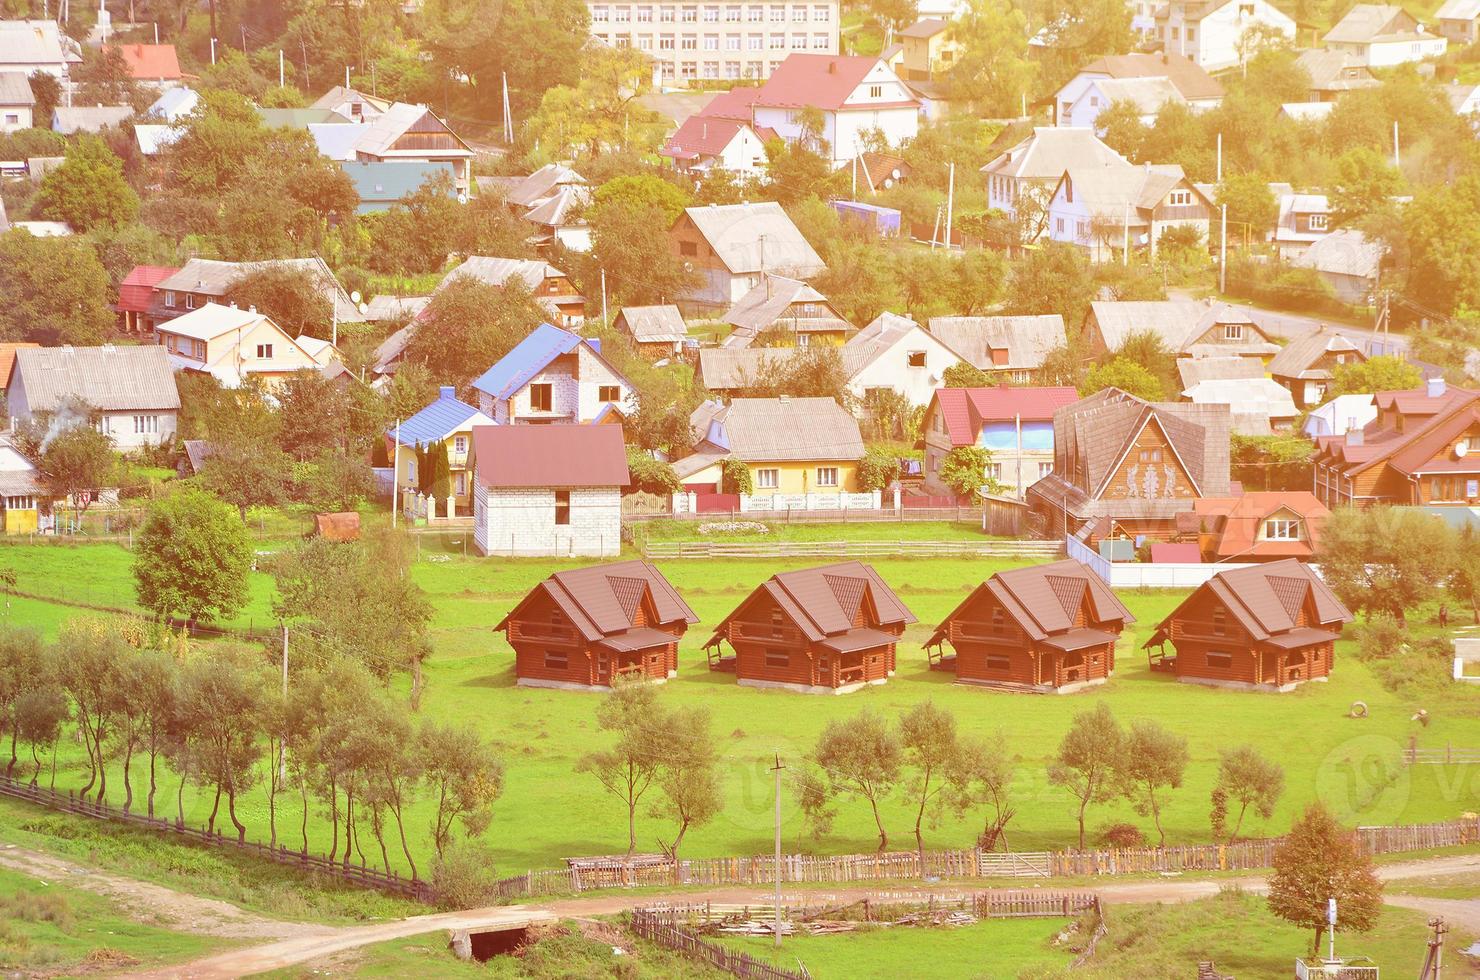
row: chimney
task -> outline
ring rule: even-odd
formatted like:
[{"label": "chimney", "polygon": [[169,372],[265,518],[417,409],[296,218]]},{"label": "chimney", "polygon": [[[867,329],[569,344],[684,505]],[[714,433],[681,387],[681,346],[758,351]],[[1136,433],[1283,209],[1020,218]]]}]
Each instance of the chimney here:
[{"label": "chimney", "polygon": [[701,130],[701,137],[707,140],[707,119],[702,123]]},{"label": "chimney", "polygon": [[782,404],[788,404],[790,395],[785,394],[780,394],[778,397],[778,401]]},{"label": "chimney", "polygon": [[1427,379],[1427,396],[1430,398],[1441,398],[1445,396],[1447,391],[1447,385],[1444,377],[1440,376]]},{"label": "chimney", "polygon": [[837,70],[837,65],[836,61],[829,61],[828,66],[828,74],[836,74]]},{"label": "chimney", "polygon": [[251,314],[257,314],[257,309],[254,305],[250,305],[247,311]]},{"label": "chimney", "polygon": [[1348,419],[1349,426],[1346,436],[1346,446],[1360,446],[1364,445],[1364,430],[1355,426],[1356,418]]},{"label": "chimney", "polygon": [[439,386],[439,398],[444,399],[455,399],[456,395],[456,390],[454,386]]}]

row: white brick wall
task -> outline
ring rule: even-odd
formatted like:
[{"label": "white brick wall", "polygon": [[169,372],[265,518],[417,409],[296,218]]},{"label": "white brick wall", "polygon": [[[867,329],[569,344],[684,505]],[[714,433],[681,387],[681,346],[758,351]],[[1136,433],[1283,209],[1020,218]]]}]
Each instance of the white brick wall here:
[{"label": "white brick wall", "polygon": [[507,424],[513,419],[533,414],[529,389],[532,384],[551,384],[551,415],[567,415],[575,422],[586,422],[594,418],[604,405],[599,396],[601,386],[616,385],[622,390],[619,405],[629,414],[636,408],[634,394],[630,387],[593,352],[583,344],[577,351],[576,376],[572,374],[565,359],[535,376],[509,399],[496,401],[491,395],[479,392],[479,409],[501,424]]},{"label": "white brick wall", "polygon": [[570,525],[555,526],[555,491],[548,489],[486,489],[479,485],[474,498],[475,540],[482,554],[552,556],[616,556],[620,550],[621,498],[619,488],[578,488],[570,491]]}]

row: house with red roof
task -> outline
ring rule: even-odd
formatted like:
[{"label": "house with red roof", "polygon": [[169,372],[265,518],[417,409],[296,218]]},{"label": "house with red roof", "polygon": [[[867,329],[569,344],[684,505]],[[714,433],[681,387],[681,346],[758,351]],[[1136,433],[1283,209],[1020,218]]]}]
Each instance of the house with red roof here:
[{"label": "house with red roof", "polygon": [[1320,536],[1331,511],[1310,491],[1258,491],[1235,497],[1209,497],[1195,500],[1193,510],[1178,516],[1184,536],[1195,533],[1201,557],[1192,560],[1249,562],[1282,560],[1289,557],[1311,562],[1319,549]]},{"label": "house with red roof", "polygon": [[780,137],[792,141],[802,139],[802,109],[818,109],[822,114],[821,148],[839,167],[864,150],[863,133],[881,130],[891,147],[917,136],[922,103],[886,62],[876,57],[802,54],[792,53],[776,69],[755,96],[752,106],[753,125],[773,129]]},{"label": "house with red roof", "polygon": [[179,271],[177,267],[138,265],[120,282],[118,299],[113,308],[118,315],[118,329],[125,334],[136,335],[151,335],[154,331],[155,319],[148,314],[155,289],[162,282]]},{"label": "house with red roof", "polygon": [[153,85],[160,88],[178,85],[183,79],[175,46],[171,44],[146,44],[128,43],[117,46],[133,78],[139,82]]},{"label": "house with red roof", "polygon": [[939,475],[946,456],[958,447],[981,446],[992,454],[984,477],[1005,485],[1006,492],[1022,499],[1028,487],[1053,471],[1054,456],[1054,412],[1079,400],[1078,392],[1072,387],[1011,387],[1005,384],[988,388],[942,388],[936,391],[927,408],[923,423],[925,444],[924,476],[926,489],[935,494],[952,494]]},{"label": "house with red roof", "polygon": [[678,171],[695,176],[701,176],[716,168],[746,176],[758,176],[764,173],[767,161],[765,142],[767,138],[774,138],[776,134],[768,130],[760,133],[746,120],[696,115],[688,119],[662,146],[658,153],[671,161]]},{"label": "house with red roof", "polygon": [[1480,502],[1480,392],[1452,387],[1442,377],[1432,378],[1420,389],[1375,393],[1377,418],[1360,429],[1350,429],[1342,435],[1318,436],[1314,468],[1314,494],[1327,506],[1415,505],[1448,504],[1473,506]]},{"label": "house with red roof", "polygon": [[711,118],[725,118],[749,123],[753,121],[753,105],[760,91],[759,86],[737,86],[726,91],[718,93],[704,106],[699,115]]},{"label": "house with red roof", "polygon": [[624,438],[619,425],[480,425],[472,428],[474,541],[480,554],[519,556],[617,556],[621,547],[621,493],[630,480]]}]

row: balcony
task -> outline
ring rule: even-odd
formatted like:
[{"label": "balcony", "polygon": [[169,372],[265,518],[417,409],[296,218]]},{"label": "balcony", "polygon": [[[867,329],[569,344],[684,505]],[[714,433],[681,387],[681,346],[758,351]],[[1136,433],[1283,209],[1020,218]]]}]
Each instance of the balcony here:
[{"label": "balcony", "polygon": [[800,631],[794,627],[785,625],[778,626],[770,623],[755,623],[740,621],[730,623],[729,636],[732,644],[736,639],[763,642],[771,642],[787,646],[801,646],[805,640]]},{"label": "balcony", "polygon": [[509,642],[519,641],[559,646],[576,646],[581,638],[573,628],[567,625],[559,625],[537,622],[524,622],[516,620],[509,624],[507,635]]},{"label": "balcony", "polygon": [[958,620],[951,623],[950,638],[952,642],[959,641],[996,643],[1015,646],[1025,645],[1025,634],[1015,625],[1004,624],[994,628],[992,623]]}]

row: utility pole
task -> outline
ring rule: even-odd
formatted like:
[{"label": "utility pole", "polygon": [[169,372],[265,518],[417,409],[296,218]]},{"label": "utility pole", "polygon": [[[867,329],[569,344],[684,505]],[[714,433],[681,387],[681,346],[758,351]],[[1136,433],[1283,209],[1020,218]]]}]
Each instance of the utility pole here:
[{"label": "utility pole", "polygon": [[1128,266],[1129,254],[1131,246],[1129,235],[1129,204],[1127,201],[1123,206],[1123,266]]},{"label": "utility pole", "polygon": [[344,87],[349,90],[350,84],[350,66],[346,65],[345,68],[345,80]]},{"label": "utility pole", "polygon": [[775,774],[775,896],[774,919],[775,947],[780,948],[782,935],[781,926],[782,907],[781,886],[782,880],[781,839],[781,775],[784,768],[777,753],[775,757],[775,764],[772,770]]},{"label": "utility pole", "polygon": [[1218,132],[1216,142],[1216,174],[1215,183],[1221,183],[1222,179],[1223,141],[1222,133]]},{"label": "utility pole", "polygon": [[393,475],[392,510],[392,529],[396,529],[399,506],[399,456],[401,425],[400,418],[396,424],[393,451],[392,467]]},{"label": "utility pole", "polygon": [[1221,217],[1220,221],[1221,229],[1220,262],[1220,293],[1226,292],[1226,258],[1227,240],[1226,236],[1227,226],[1227,205],[1223,204],[1221,208]]},{"label": "utility pole", "polygon": [[502,100],[503,134],[506,145],[512,145],[514,140],[507,77],[507,72],[502,72]]},{"label": "utility pole", "polygon": [[213,36],[210,40],[211,62],[213,66],[216,64],[216,49],[217,39]]},{"label": "utility pole", "polygon": [[154,44],[157,45],[159,44],[159,39],[158,24],[156,21],[153,25],[154,40]]},{"label": "utility pole", "polygon": [[[289,644],[289,632],[286,624],[282,624],[282,665],[281,669],[282,675],[282,694],[285,704],[288,694],[288,666]],[[279,782],[286,782],[285,753],[285,746],[283,740],[279,738]]]},{"label": "utility pole", "polygon": [[284,53],[280,48],[279,53],[279,87],[282,88],[285,84],[285,76]]},{"label": "utility pole", "polygon": [[1394,166],[1396,170],[1401,167],[1399,129],[1399,124],[1397,120],[1394,120],[1393,127],[1393,138]]},{"label": "utility pole", "polygon": [[604,324],[608,324],[607,315],[607,300],[606,277],[604,267],[600,269],[600,280],[602,313],[602,319]]},{"label": "utility pole", "polygon": [[948,172],[948,190],[945,235],[945,246],[948,252],[952,245],[953,204],[955,164],[953,160],[949,165]]}]

